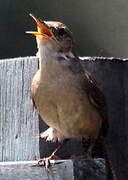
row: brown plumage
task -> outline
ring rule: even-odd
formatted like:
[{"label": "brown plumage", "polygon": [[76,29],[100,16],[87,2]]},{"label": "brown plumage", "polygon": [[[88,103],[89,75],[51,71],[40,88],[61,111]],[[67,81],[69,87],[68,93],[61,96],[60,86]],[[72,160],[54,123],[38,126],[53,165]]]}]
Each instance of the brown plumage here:
[{"label": "brown plumage", "polygon": [[90,73],[84,70],[79,59],[73,52],[73,41],[71,33],[63,23],[57,22],[41,22],[33,16],[31,15],[36,22],[38,31],[36,32],[28,32],[35,35],[37,40],[38,53],[37,55],[39,58],[40,63],[40,67],[38,71],[35,75],[32,81],[31,91],[32,93],[32,98],[39,114],[45,122],[50,128],[43,132],[41,136],[49,141],[64,141],[65,139],[74,138],[81,140],[84,138],[86,140],[90,139],[95,141],[99,135],[101,136],[105,135],[108,125],[107,118],[107,109],[105,100],[104,96],[98,87],[96,82]]},{"label": "brown plumage", "polygon": [[[44,69],[44,71],[40,72],[41,70],[38,71],[35,76],[32,83],[32,91],[33,101],[34,101],[38,111],[41,116],[48,125],[56,130],[55,133],[59,134],[58,135],[57,139],[54,139],[54,133],[51,138],[49,134],[45,134],[47,139],[53,141],[57,140],[61,141],[67,138],[76,138],[81,139],[82,137],[89,138],[97,138],[98,135],[101,128],[102,123],[102,119],[105,115],[103,110],[104,106],[99,105],[105,105],[101,101],[103,97],[96,85],[93,84],[83,72],[83,70],[78,60],[75,59],[79,65],[80,71],[75,73],[72,68],[72,62],[67,70],[63,69],[59,63],[54,67],[53,66],[54,70],[50,65],[50,69],[53,71],[47,74]],[[98,94],[99,98],[95,95]]]},{"label": "brown plumage", "polygon": [[72,49],[73,45],[73,39],[71,33],[65,25],[59,22],[41,22],[33,16],[32,16],[36,22],[37,26],[38,32],[29,32],[32,34],[36,35],[37,39],[38,55],[40,63],[40,67],[38,71],[35,75],[33,79],[31,88],[32,96],[33,101],[40,115],[43,119],[51,128],[41,135],[48,140],[53,141],[62,141],[67,138],[88,139],[88,138],[95,139],[97,138],[100,132],[103,123],[107,125],[107,110],[104,96],[98,87],[96,81],[88,71],[84,70],[82,66],[78,57],[74,54]]}]

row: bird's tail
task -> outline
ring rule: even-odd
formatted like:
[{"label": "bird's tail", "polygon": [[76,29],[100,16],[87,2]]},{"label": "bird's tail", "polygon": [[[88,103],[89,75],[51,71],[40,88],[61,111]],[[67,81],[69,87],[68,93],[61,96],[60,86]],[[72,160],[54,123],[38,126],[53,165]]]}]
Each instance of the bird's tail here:
[{"label": "bird's tail", "polygon": [[110,159],[107,151],[106,144],[104,140],[104,138],[102,142],[102,143],[104,155],[106,167],[106,180],[117,180],[117,177],[115,173],[114,169],[112,165],[111,159]]}]

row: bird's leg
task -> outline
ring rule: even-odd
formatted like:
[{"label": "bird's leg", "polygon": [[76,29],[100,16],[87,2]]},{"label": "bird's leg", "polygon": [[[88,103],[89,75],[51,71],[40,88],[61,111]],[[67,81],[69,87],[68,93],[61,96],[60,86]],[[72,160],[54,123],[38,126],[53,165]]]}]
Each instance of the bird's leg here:
[{"label": "bird's leg", "polygon": [[50,167],[51,163],[50,165],[50,160],[56,160],[60,158],[56,156],[55,153],[57,153],[64,145],[68,140],[69,139],[65,139],[52,153],[50,156],[39,160],[38,163],[40,165],[42,165],[43,162],[43,164],[46,168],[46,169]]},{"label": "bird's leg", "polygon": [[91,143],[88,149],[87,150],[87,158],[91,158],[92,156],[92,151],[94,147],[96,140],[97,139],[93,139],[92,138]]},{"label": "bird's leg", "polygon": [[91,139],[87,140],[83,138],[82,141],[83,148],[85,149],[86,155],[86,159],[91,159],[92,157],[92,151],[96,141],[96,139]]}]

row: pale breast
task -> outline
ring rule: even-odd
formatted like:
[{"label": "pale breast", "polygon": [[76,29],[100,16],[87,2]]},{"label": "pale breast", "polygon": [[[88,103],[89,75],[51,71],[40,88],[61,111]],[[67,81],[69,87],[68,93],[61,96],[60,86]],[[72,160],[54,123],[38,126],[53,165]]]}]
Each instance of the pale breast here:
[{"label": "pale breast", "polygon": [[72,73],[66,74],[66,72],[61,72],[61,76],[58,72],[58,76],[54,77],[48,74],[41,77],[41,75],[40,70],[35,76],[33,79],[32,86],[32,90],[33,98],[35,102],[37,109],[39,113],[43,119],[49,126],[54,128],[63,133],[65,137],[69,138],[73,137],[78,138],[84,137],[97,136],[100,128],[101,126],[101,118],[99,114],[95,108],[94,108],[90,102],[86,93],[81,86],[81,82],[83,78],[78,75],[73,75]]}]

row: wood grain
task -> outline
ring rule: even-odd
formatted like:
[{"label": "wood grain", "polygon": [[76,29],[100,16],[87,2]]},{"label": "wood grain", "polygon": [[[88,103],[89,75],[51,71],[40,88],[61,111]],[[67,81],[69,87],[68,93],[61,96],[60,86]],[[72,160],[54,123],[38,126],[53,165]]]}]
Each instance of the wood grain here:
[{"label": "wood grain", "polygon": [[37,114],[33,108],[30,97],[30,89],[31,79],[38,67],[37,59],[31,57],[27,58],[20,58],[5,60],[0,60],[0,161],[5,161],[28,160],[32,160],[39,158],[39,138],[37,137],[39,134],[39,125],[38,118]]},{"label": "wood grain", "polygon": [[84,180],[86,177],[86,180],[105,180],[105,173],[104,162],[102,159],[99,159],[95,160],[88,161],[82,160],[55,160],[57,161],[51,160],[51,165],[49,169],[47,171],[44,166],[41,166],[37,165],[37,161],[28,161],[10,162],[6,162],[0,163],[0,180],[48,180]]},{"label": "wood grain", "polygon": [[[48,143],[43,140],[39,139],[38,135],[40,129],[40,132],[46,129],[46,125],[41,121],[39,122],[37,114],[34,109],[30,99],[30,88],[31,80],[34,74],[38,68],[38,60],[34,57],[28,57],[24,58],[19,58],[7,60],[1,60],[0,63],[0,161],[34,160],[39,158],[39,156],[43,157],[49,155],[54,149],[57,144]],[[107,138],[106,140],[107,148],[111,161],[118,178],[118,180],[127,179],[128,175],[128,129],[128,84],[128,59],[111,58],[97,57],[83,57],[83,66],[87,68],[94,75],[105,95],[107,100],[109,113],[109,122],[110,126]],[[83,153],[79,142],[72,140],[70,140],[59,153],[62,157],[69,157],[73,155],[80,155]]]}]

